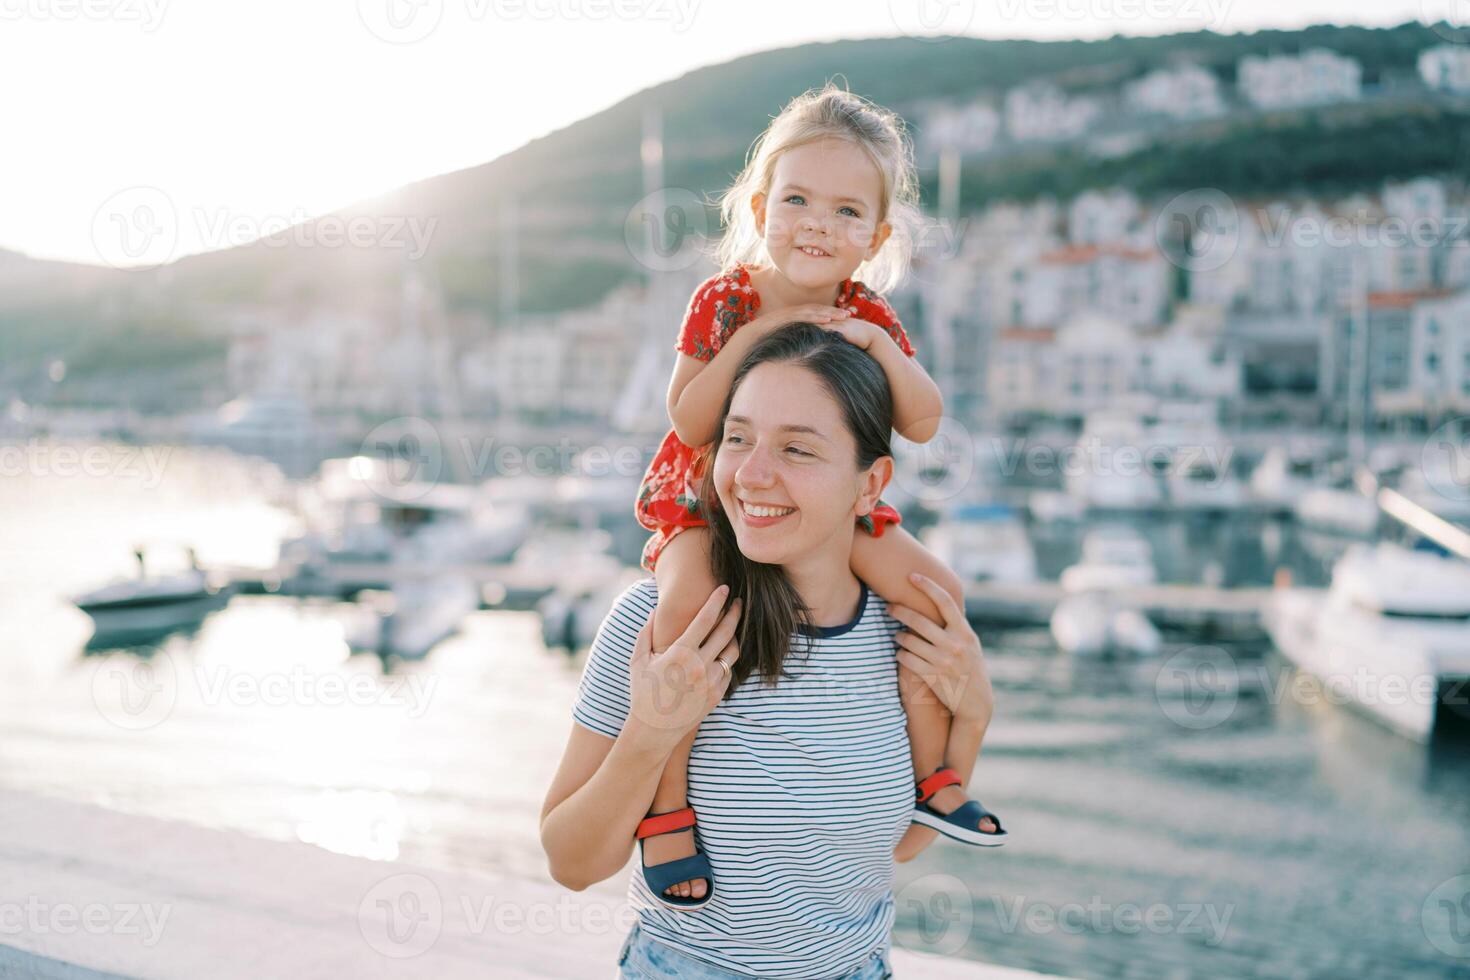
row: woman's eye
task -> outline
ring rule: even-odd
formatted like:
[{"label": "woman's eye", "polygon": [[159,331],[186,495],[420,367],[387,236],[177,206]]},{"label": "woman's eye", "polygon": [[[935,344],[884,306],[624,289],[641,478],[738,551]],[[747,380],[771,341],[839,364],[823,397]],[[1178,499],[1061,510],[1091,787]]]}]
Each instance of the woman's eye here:
[{"label": "woman's eye", "polygon": [[795,447],[788,447],[787,451],[793,454],[803,456],[810,456],[814,454]]},{"label": "woman's eye", "polygon": [[731,434],[726,436],[725,440],[726,444],[732,444],[741,441],[741,437],[737,434]]}]

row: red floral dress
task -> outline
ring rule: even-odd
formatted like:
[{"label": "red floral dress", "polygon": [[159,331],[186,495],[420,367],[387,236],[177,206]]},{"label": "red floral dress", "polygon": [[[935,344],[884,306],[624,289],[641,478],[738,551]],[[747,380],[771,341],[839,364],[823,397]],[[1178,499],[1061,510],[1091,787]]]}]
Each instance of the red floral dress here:
[{"label": "red floral dress", "polygon": [[[660,551],[676,536],[687,528],[708,526],[699,504],[698,492],[710,446],[689,447],[669,430],[643,477],[634,511],[640,524],[654,533],[642,549],[641,566],[652,573]],[[712,360],[733,333],[758,315],[761,303],[745,266],[737,266],[734,270],[711,277],[694,292],[676,343],[676,350],[705,362]],[[849,279],[840,283],[835,305],[886,330],[906,356],[915,353],[892,307],[881,297],[860,282]],[[894,508],[880,500],[873,512],[857,521],[873,537],[880,537],[888,524],[901,524],[901,516]]]}]

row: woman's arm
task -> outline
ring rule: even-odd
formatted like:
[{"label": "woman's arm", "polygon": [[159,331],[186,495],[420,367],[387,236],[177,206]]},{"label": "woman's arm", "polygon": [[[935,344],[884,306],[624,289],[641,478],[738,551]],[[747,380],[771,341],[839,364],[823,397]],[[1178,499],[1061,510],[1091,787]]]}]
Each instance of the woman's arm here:
[{"label": "woman's arm", "polygon": [[854,319],[831,327],[853,343],[867,350],[883,368],[892,392],[894,413],[894,428],[903,438],[916,443],[926,443],[937,433],[943,412],[943,399],[937,385],[915,358],[905,354],[887,331],[872,322]]},{"label": "woman's arm", "polygon": [[680,352],[667,397],[667,410],[676,435],[687,446],[698,447],[713,441],[718,435],[716,424],[736,371],[746,352],[771,330],[783,325],[804,320],[820,324],[844,321],[851,314],[836,307],[809,305],[796,307],[759,316],[733,332],[710,361],[704,362]]},{"label": "woman's arm", "polygon": [[615,739],[575,725],[542,809],[540,835],[553,879],[576,891],[614,875],[626,864],[640,821],[646,816],[662,773],[677,744],[721,701],[734,671],[712,663],[718,657],[732,667],[739,655],[734,636],[740,612],[739,599],[724,610],[728,587],[722,585],[714,591],[684,633],[656,659],[652,654],[650,619],[643,624],[628,660],[629,707]]},{"label": "woman's arm", "polygon": [[614,875],[625,866],[634,845],[637,826],[648,812],[664,767],[674,749],[650,743],[632,717],[615,740],[574,723],[561,763],[548,791],[541,815],[541,841],[548,857],[550,873],[557,882],[577,892]]}]

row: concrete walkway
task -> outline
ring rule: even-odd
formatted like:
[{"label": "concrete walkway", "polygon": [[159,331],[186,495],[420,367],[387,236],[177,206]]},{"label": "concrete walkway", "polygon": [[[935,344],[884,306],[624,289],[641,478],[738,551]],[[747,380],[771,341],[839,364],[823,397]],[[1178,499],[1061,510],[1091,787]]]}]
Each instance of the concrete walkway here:
[{"label": "concrete walkway", "polygon": [[[182,823],[129,815],[74,802],[0,791],[0,979],[93,980],[106,977],[331,980],[389,977],[613,978],[615,958],[632,920],[621,876],[578,894],[549,883],[338,856],[307,844],[274,842]],[[1027,980],[1036,974],[894,949],[895,973],[930,980]]]}]

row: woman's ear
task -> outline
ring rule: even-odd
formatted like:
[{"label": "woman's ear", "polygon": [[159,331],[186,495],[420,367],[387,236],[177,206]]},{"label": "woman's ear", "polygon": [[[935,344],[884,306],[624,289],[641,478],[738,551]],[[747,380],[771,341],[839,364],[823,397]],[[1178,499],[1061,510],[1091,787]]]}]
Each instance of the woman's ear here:
[{"label": "woman's ear", "polygon": [[882,492],[891,480],[893,473],[893,459],[890,455],[878,458],[860,477],[859,495],[856,504],[856,515],[860,517],[870,514],[878,505]]}]

